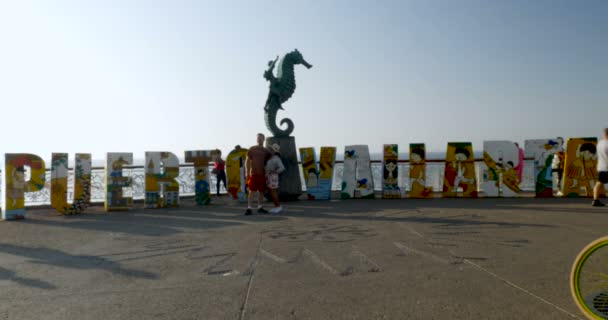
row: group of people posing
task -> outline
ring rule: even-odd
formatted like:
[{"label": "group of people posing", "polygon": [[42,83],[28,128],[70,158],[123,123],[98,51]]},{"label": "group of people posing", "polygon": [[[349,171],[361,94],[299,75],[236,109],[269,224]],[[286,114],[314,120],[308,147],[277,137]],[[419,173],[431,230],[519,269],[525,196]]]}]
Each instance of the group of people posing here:
[{"label": "group of people posing", "polygon": [[245,176],[249,190],[248,199],[248,207],[244,215],[251,215],[253,212],[253,202],[257,197],[257,212],[261,214],[265,214],[269,212],[263,206],[264,193],[268,190],[274,204],[274,208],[270,210],[270,213],[280,213],[283,209],[279,202],[278,194],[279,182],[279,174],[283,172],[285,168],[280,157],[280,147],[277,143],[264,146],[265,136],[258,132],[257,139],[257,144],[249,148],[245,165]]},{"label": "group of people posing", "polygon": [[[257,136],[257,144],[249,149],[247,153],[247,158],[245,162],[245,177],[249,191],[248,196],[248,207],[244,215],[251,215],[253,211],[252,203],[257,198],[257,212],[261,214],[267,214],[269,211],[263,208],[263,200],[265,192],[268,191],[274,203],[274,207],[269,213],[280,213],[283,209],[279,202],[278,192],[279,186],[279,174],[283,172],[285,168],[280,157],[280,147],[277,143],[264,146],[265,136],[260,133]],[[221,151],[219,156],[215,162],[212,174],[216,175],[217,183],[217,195],[220,196],[220,185],[222,181],[227,190],[226,183],[225,162],[221,157]]]}]

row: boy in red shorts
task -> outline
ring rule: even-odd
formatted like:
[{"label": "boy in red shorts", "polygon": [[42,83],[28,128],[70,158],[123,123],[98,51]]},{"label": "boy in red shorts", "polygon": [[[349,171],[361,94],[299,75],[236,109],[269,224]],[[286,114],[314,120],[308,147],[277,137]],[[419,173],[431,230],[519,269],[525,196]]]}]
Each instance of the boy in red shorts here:
[{"label": "boy in red shorts", "polygon": [[269,213],[262,206],[264,194],[266,187],[266,180],[265,165],[267,160],[270,159],[271,155],[270,151],[263,147],[265,136],[258,132],[257,139],[257,144],[249,149],[247,155],[247,159],[245,163],[245,173],[249,190],[248,203],[248,207],[244,215],[252,215],[252,203],[255,196],[258,196],[258,205],[257,209],[258,213]]}]

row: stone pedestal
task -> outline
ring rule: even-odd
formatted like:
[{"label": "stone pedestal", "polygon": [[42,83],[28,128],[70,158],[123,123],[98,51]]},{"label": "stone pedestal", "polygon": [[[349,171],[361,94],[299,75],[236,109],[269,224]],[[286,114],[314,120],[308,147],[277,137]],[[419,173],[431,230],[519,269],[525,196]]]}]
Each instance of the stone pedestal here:
[{"label": "stone pedestal", "polygon": [[302,185],[300,177],[300,170],[298,162],[297,149],[296,150],[295,138],[290,136],[291,137],[269,137],[265,140],[269,145],[275,143],[279,145],[280,147],[281,158],[285,167],[285,171],[280,175],[279,190],[279,197],[280,201],[296,201],[302,193]]}]

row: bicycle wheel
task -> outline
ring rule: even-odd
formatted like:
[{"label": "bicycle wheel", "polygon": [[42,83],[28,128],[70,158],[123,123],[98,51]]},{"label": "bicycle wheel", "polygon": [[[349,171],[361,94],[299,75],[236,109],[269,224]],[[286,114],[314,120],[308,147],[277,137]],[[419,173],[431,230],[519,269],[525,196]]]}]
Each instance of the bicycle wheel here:
[{"label": "bicycle wheel", "polygon": [[604,237],[594,241],[585,247],[578,256],[573,265],[570,280],[571,291],[574,299],[580,310],[590,319],[608,319],[608,237]]}]

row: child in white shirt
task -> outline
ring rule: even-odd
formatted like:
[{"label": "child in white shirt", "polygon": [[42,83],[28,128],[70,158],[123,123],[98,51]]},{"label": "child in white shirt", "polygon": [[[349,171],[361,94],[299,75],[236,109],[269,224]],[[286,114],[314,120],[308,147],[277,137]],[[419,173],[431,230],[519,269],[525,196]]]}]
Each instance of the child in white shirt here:
[{"label": "child in white shirt", "polygon": [[265,169],[267,177],[267,185],[269,189],[275,207],[269,211],[272,213],[278,213],[282,211],[282,207],[279,202],[278,196],[279,180],[279,174],[283,172],[285,168],[280,157],[280,146],[277,144],[273,144],[268,147],[273,154],[266,164]]}]

